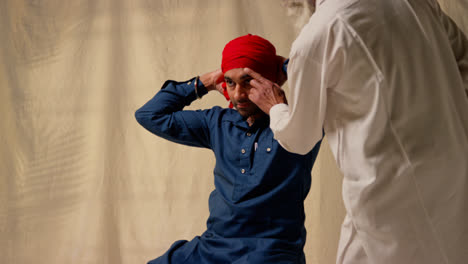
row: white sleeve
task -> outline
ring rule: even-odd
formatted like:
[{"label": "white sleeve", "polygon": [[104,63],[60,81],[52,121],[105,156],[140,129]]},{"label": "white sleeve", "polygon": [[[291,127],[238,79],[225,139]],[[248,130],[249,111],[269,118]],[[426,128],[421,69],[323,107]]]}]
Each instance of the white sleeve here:
[{"label": "white sleeve", "polygon": [[270,125],[275,137],[284,149],[294,153],[304,154],[308,153],[322,137],[322,130],[327,104],[327,93],[323,73],[323,68],[321,64],[315,61],[311,60],[306,56],[295,53],[293,49],[290,57],[290,61],[288,67],[288,79],[290,91],[289,98],[289,105],[282,104],[274,106],[270,111]]}]

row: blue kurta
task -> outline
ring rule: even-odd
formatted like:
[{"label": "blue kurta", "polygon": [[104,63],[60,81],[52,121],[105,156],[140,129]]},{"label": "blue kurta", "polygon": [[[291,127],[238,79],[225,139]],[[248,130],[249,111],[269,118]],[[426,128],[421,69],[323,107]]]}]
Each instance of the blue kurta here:
[{"label": "blue kurta", "polygon": [[[200,236],[195,237],[192,241],[176,241],[163,256],[149,262],[153,264],[172,263],[250,263],[305,263],[303,249],[306,237],[304,206],[303,202],[310,189],[311,181],[311,170],[320,146],[320,141],[311,152],[305,155],[292,154],[283,149],[274,138],[269,126],[269,117],[265,116],[249,127],[247,122],[236,110],[217,107],[205,110],[190,111],[182,109],[196,99],[193,79],[186,82],[167,81],[156,95],[135,113],[136,118],[141,125],[154,134],[171,141],[185,145],[208,148],[214,152],[216,163],[214,170],[215,187],[209,198],[209,207],[210,215],[207,221],[207,230]],[[202,96],[208,92],[201,84],[197,91]]]}]

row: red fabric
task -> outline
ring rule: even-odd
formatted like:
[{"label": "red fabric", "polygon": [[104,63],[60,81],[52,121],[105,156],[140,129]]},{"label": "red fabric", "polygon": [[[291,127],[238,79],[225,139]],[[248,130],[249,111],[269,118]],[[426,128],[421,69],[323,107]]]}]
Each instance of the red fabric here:
[{"label": "red fabric", "polygon": [[[227,43],[222,53],[222,61],[221,68],[223,73],[235,68],[243,68],[247,67],[257,72],[266,78],[274,82],[276,82],[279,75],[279,70],[281,70],[281,64],[282,62],[276,54],[276,49],[269,41],[259,36],[249,34],[237,38]],[[225,88],[225,84],[223,84],[224,94],[228,101],[229,97]]]},{"label": "red fabric", "polygon": [[[224,81],[222,84],[223,92],[223,94],[227,101],[230,101],[230,98],[227,91],[226,87],[226,83]],[[230,102],[229,107],[229,108],[233,108],[233,106],[232,102]]]}]

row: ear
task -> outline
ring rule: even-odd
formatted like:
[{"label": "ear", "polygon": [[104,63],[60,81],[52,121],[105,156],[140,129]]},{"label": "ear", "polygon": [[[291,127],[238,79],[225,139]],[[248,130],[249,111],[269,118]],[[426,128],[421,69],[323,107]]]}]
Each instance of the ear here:
[{"label": "ear", "polygon": [[227,83],[223,82],[222,85],[224,97],[226,98],[226,100],[230,101],[230,98],[227,91],[226,84]]},{"label": "ear", "polygon": [[[222,84],[223,92],[223,94],[227,101],[230,101],[230,98],[227,92],[226,85],[226,84],[224,81]],[[232,102],[229,102],[229,108],[233,108],[233,106]]]}]

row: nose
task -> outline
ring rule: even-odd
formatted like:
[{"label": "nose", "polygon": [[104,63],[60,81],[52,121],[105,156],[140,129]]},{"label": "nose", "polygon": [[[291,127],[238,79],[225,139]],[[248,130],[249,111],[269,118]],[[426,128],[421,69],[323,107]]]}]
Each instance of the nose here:
[{"label": "nose", "polygon": [[234,92],[234,96],[236,100],[241,100],[247,98],[248,98],[247,90],[242,85],[238,84],[237,83]]}]

